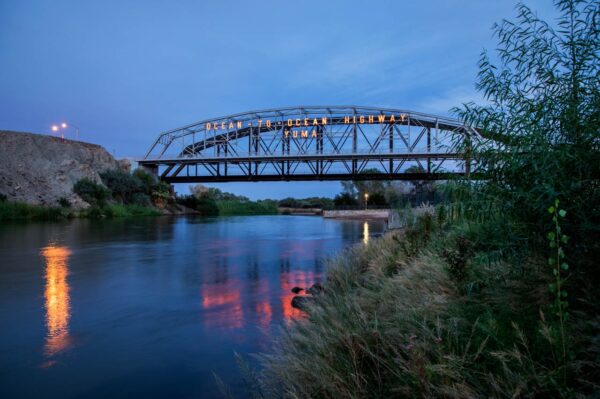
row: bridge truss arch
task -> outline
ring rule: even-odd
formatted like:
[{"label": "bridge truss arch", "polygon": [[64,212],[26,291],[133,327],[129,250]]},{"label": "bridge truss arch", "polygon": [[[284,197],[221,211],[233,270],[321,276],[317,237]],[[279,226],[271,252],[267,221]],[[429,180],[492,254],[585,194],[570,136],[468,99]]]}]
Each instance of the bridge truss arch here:
[{"label": "bridge truss arch", "polygon": [[469,175],[471,162],[452,145],[457,137],[467,140],[480,139],[477,130],[453,119],[398,109],[351,106],[301,106],[253,111],[206,120],[161,133],[139,163],[159,175],[161,179],[171,183],[201,182],[252,181],[347,180],[394,179],[399,180],[425,179],[429,180],[446,179],[451,175]]}]

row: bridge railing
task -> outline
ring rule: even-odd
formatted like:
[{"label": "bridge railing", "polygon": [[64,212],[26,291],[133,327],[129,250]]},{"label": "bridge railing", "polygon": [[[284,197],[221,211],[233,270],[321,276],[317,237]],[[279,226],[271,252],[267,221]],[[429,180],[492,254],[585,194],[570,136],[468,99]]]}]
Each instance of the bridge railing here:
[{"label": "bridge railing", "polygon": [[[291,156],[300,157],[304,156],[314,158],[312,157],[343,155],[347,156],[358,155],[388,155],[392,154],[399,155],[413,155],[416,157],[423,155],[446,155],[448,156],[453,155],[460,156],[449,146],[429,146],[431,147],[405,148],[395,148],[391,150],[387,148],[367,149],[358,149],[355,151],[325,151],[316,153],[313,151],[291,151],[285,153],[281,151],[262,152],[234,151],[231,150],[226,152],[222,151],[219,153],[211,150],[209,154],[200,152],[192,154],[171,153],[161,154],[163,155],[155,160],[192,160],[196,159],[201,160],[211,159],[244,158],[250,159],[257,158],[274,157]],[[145,159],[149,161],[153,159]]]}]

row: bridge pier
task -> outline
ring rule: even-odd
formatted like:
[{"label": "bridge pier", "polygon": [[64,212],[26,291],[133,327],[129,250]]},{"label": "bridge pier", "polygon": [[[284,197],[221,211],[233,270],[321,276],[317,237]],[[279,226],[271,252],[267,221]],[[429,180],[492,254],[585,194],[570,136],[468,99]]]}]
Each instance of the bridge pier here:
[{"label": "bridge pier", "polygon": [[152,175],[157,178],[159,178],[159,168],[158,164],[139,164],[139,168]]}]

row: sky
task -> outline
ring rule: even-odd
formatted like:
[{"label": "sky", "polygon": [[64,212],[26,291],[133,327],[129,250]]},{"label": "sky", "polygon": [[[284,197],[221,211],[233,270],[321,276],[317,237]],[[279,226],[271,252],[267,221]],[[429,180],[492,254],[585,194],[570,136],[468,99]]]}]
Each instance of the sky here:
[{"label": "sky", "polygon": [[[80,127],[80,139],[101,145],[117,157],[142,157],[159,132],[202,120],[252,110],[299,105],[351,105],[388,107],[451,116],[449,109],[466,101],[483,101],[475,89],[478,57],[483,49],[494,50],[493,23],[516,15],[514,0],[344,1],[249,1],[57,0],[0,0],[0,129],[51,134],[50,125],[65,121]],[[332,196],[340,191],[340,182],[264,182],[256,183],[224,183],[210,185],[254,199],[317,196]],[[551,0],[528,0],[524,2],[546,19],[555,15]],[[187,192],[187,185],[176,188],[179,192]]]}]

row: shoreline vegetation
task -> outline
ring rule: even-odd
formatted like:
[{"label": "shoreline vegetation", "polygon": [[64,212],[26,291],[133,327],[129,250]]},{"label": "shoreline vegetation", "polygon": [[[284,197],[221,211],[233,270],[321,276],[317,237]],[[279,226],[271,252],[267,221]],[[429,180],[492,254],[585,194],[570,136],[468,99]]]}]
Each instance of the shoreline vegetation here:
[{"label": "shoreline vegetation", "polygon": [[[39,205],[10,201],[0,193],[0,221],[54,221],[75,218],[108,218],[192,214],[204,216],[263,215],[281,214],[286,215],[310,214],[319,215],[326,211],[364,210],[367,206],[364,194],[369,193],[368,209],[395,209],[427,203],[437,203],[443,200],[443,192],[439,189],[443,184],[420,181],[405,182],[367,181],[350,181],[342,183],[342,192],[333,198],[313,197],[298,199],[289,197],[279,200],[266,199],[253,201],[247,197],[226,192],[199,184],[189,186],[190,194],[184,195],[176,194],[169,185],[159,180],[142,169],[137,169],[131,173],[121,170],[105,170],[99,174],[100,182],[84,177],[74,184],[72,193],[90,205],[86,208],[74,207],[65,196],[56,201],[58,206]],[[421,168],[413,166],[406,172],[423,172]],[[376,173],[379,171],[369,169],[364,173]]]},{"label": "shoreline vegetation", "polygon": [[[481,55],[477,87],[483,94],[487,105],[466,104],[453,110],[462,120],[479,128],[483,135],[495,142],[473,140],[468,147],[456,148],[471,155],[482,181],[458,180],[444,185],[444,199],[428,212],[417,214],[405,211],[405,228],[354,246],[329,261],[323,290],[304,303],[306,316],[285,326],[269,352],[257,355],[259,366],[253,370],[241,356],[237,356],[250,397],[258,398],[480,398],[600,398],[600,304],[598,260],[600,256],[600,88],[597,81],[600,73],[600,3],[595,1],[556,0],[557,24],[541,21],[535,12],[519,3],[517,21],[504,20],[494,27],[499,56]],[[229,388],[216,376],[216,381],[225,397]]]}]

